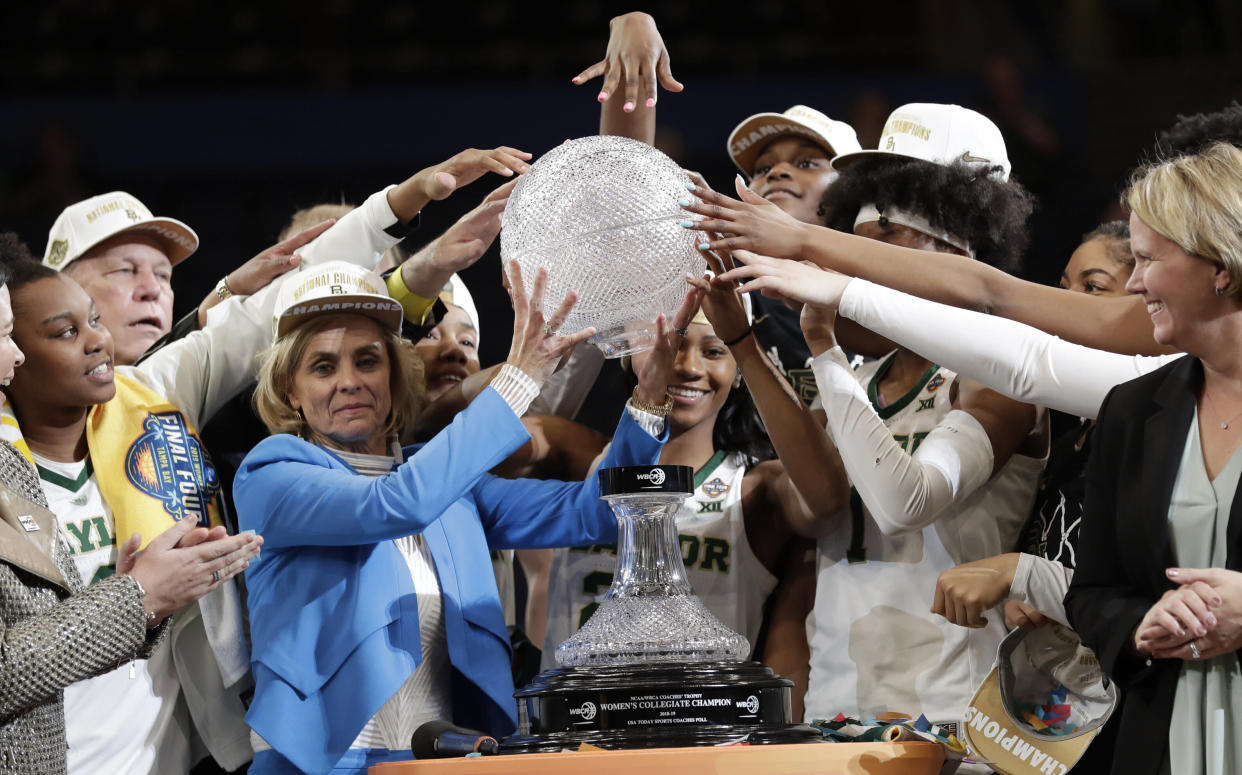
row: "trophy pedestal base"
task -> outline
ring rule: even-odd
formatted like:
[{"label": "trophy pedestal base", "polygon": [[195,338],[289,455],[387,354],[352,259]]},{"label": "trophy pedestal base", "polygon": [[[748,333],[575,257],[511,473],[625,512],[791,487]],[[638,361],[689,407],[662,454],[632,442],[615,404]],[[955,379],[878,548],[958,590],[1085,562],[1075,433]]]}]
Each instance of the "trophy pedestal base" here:
[{"label": "trophy pedestal base", "polygon": [[677,665],[659,664],[600,666],[548,670],[540,674],[528,686],[514,693],[519,705],[518,731],[501,742],[501,753],[529,753],[557,751],[584,743],[608,749],[707,746],[744,741],[753,744],[820,742],[823,736],[812,727],[790,723],[792,683],[756,662],[715,662]]}]

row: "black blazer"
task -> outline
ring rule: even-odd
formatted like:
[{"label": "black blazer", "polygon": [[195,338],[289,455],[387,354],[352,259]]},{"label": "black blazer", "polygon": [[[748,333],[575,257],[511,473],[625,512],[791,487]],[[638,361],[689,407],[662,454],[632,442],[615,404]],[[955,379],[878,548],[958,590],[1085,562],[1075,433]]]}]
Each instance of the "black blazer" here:
[{"label": "black blazer", "polygon": [[[1203,367],[1198,359],[1188,356],[1111,390],[1101,408],[1086,473],[1086,491],[1075,573],[1065,600],[1069,622],[1098,656],[1105,671],[1126,692],[1112,773],[1157,773],[1164,759],[1180,660],[1147,660],[1132,650],[1134,632],[1149,608],[1173,585],[1164,569],[1175,566],[1167,520],[1170,502],[1198,394],[1203,383]],[[1227,569],[1242,570],[1242,495],[1234,494],[1227,534]]]}]

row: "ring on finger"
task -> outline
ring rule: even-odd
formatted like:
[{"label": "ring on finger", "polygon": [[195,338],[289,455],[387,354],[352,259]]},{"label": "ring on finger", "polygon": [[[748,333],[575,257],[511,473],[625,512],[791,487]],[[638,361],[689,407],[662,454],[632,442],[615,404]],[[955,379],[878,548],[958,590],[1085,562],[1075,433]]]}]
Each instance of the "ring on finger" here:
[{"label": "ring on finger", "polygon": [[1189,647],[1192,659],[1197,660],[1201,659],[1201,654],[1195,642],[1193,640],[1189,642]]},{"label": "ring on finger", "polygon": [[221,574],[219,569],[212,571],[212,583],[219,583],[221,580]]},{"label": "ring on finger", "polygon": [[687,336],[688,332],[688,328],[674,328],[673,330],[676,335],[683,337]]},{"label": "ring on finger", "polygon": [[542,327],[543,336],[546,338],[552,336],[554,332],[552,328],[549,323],[544,323]]}]

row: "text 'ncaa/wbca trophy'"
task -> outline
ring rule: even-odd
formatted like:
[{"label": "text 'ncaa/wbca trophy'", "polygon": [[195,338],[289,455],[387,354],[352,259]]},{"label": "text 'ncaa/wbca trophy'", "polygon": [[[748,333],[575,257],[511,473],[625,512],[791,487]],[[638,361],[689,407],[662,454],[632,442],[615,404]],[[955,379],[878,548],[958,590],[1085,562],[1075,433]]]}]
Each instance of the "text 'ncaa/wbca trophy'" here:
[{"label": "text 'ncaa/wbca trophy'", "polygon": [[723,625],[695,596],[686,577],[676,525],[676,514],[693,490],[693,470],[685,466],[638,466],[603,469],[599,473],[601,496],[608,501],[619,521],[616,576],[606,597],[579,632],[556,648],[556,659],[561,668],[542,672],[531,684],[515,693],[519,708],[518,732],[501,743],[504,754],[555,751],[588,743],[605,748],[669,747],[719,744],[743,740],[750,743],[793,743],[823,739],[813,728],[790,724],[792,684],[758,663],[746,661],[750,648],[746,638]]}]

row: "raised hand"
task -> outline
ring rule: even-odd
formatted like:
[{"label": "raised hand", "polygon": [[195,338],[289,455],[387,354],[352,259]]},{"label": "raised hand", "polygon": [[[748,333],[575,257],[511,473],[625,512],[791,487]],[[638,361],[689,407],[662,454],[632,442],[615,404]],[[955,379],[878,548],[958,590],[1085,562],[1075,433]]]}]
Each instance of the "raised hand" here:
[{"label": "raised hand", "polygon": [[469,267],[481,258],[494,241],[501,228],[501,219],[510,194],[517,181],[513,180],[502,185],[488,195],[483,202],[461,218],[432,244],[429,259],[434,266],[444,271],[457,272]]},{"label": "raised hand", "polygon": [[[300,265],[301,257],[295,252],[316,238],[335,223],[335,219],[330,219],[302,231],[285,240],[265,249],[225,276],[225,283],[234,295],[250,295],[256,293],[278,277]],[[221,301],[220,295],[213,291],[208,293],[198,307],[198,326],[202,329],[206,324],[207,311]]]},{"label": "raised hand", "polygon": [[223,528],[208,530],[196,528],[194,520],[186,519],[172,526],[151,540],[144,551],[136,552],[141,540],[137,533],[125,541],[119,551],[117,573],[133,575],[146,592],[145,604],[147,612],[155,614],[155,621],[159,621],[186,605],[197,600],[219,585],[246,569],[250,560],[259,553],[264,539],[250,532],[228,537]]},{"label": "raised hand", "polygon": [[703,254],[711,271],[700,278],[686,274],[686,280],[698,290],[703,311],[718,337],[724,342],[734,342],[745,336],[751,325],[742,300],[733,282],[721,278],[733,265],[731,258],[727,254],[704,250]]},{"label": "raised hand", "polygon": [[566,337],[555,332],[563,325],[577,300],[577,293],[569,291],[554,314],[545,322],[542,312],[547,280],[547,270],[541,267],[534,278],[531,290],[527,293],[520,268],[515,260],[509,263],[510,291],[515,315],[512,344],[506,362],[525,372],[540,386],[556,369],[560,361],[580,343],[597,333],[594,327],[589,327]]},{"label": "raised hand", "polygon": [[780,258],[801,258],[807,240],[806,231],[812,227],[799,221],[749,190],[740,175],[735,178],[735,187],[740,199],[734,199],[718,192],[697,186],[692,190],[700,201],[681,205],[684,209],[703,218],[684,221],[682,225],[689,229],[719,233],[705,245],[712,250],[745,250]]},{"label": "raised hand", "polygon": [[604,80],[597,98],[602,104],[615,96],[624,78],[624,112],[632,112],[639,104],[652,109],[657,103],[656,81],[668,91],[679,92],[685,87],[672,76],[669,55],[653,18],[647,13],[633,12],[613,18],[610,23],[610,36],[604,59],[587,68],[572,79],[574,84],[580,85],[602,75]]},{"label": "raised hand", "polygon": [[527,171],[532,154],[507,146],[503,146],[488,150],[467,149],[441,163],[425,169],[415,175],[422,185],[422,192],[429,200],[443,200],[457,189],[472,182],[488,172],[493,172],[507,177]]},{"label": "raised hand", "polygon": [[852,278],[822,269],[807,262],[778,259],[744,250],[733,251],[734,258],[742,263],[725,273],[720,279],[732,282],[746,281],[738,288],[739,292],[759,291],[766,296],[786,299],[835,310],[846,287]]},{"label": "raised hand", "polygon": [[288,239],[266,249],[250,259],[241,266],[226,276],[226,282],[233,293],[239,295],[250,295],[267,286],[271,281],[298,266],[302,258],[294,252],[312,241],[335,223],[335,219],[330,219],[297,233]]},{"label": "raised hand", "polygon": [[656,333],[655,342],[650,354],[636,374],[638,382],[636,389],[638,399],[646,403],[660,405],[668,401],[667,386],[674,370],[674,362],[683,340],[685,331],[699,307],[700,295],[697,289],[691,287],[683,298],[683,302],[670,323],[664,314],[659,315],[656,321]]}]

